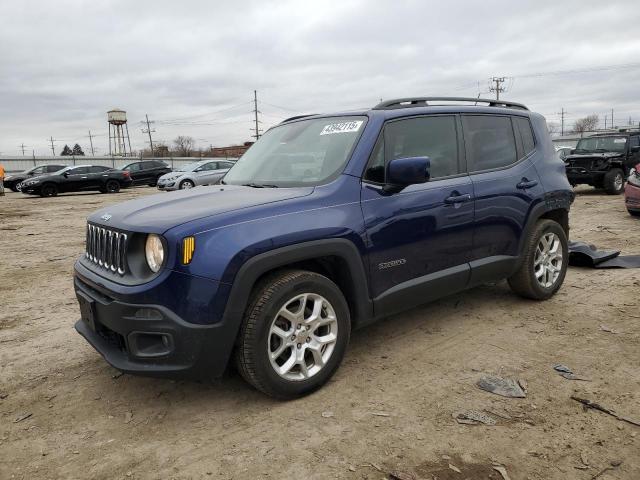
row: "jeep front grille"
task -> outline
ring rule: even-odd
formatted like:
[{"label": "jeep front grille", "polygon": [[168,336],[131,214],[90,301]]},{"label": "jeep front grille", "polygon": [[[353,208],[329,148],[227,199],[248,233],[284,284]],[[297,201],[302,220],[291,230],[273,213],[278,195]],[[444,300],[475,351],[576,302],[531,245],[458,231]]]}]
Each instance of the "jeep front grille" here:
[{"label": "jeep front grille", "polygon": [[88,224],[86,234],[86,248],[85,257],[96,265],[104,269],[118,274],[122,276],[126,271],[126,264],[127,234],[94,225]]}]

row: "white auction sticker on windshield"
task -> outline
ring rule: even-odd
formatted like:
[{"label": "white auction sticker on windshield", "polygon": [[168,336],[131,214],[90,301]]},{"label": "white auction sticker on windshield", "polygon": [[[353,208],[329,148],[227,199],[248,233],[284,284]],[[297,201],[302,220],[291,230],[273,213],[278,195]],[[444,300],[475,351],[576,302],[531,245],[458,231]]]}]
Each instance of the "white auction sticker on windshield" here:
[{"label": "white auction sticker on windshield", "polygon": [[626,139],[624,138],[615,138],[614,141],[614,143],[626,143]]},{"label": "white auction sticker on windshield", "polygon": [[359,121],[354,121],[346,122],[331,124],[324,126],[319,135],[325,135],[341,133],[357,132],[363,123],[362,119]]}]

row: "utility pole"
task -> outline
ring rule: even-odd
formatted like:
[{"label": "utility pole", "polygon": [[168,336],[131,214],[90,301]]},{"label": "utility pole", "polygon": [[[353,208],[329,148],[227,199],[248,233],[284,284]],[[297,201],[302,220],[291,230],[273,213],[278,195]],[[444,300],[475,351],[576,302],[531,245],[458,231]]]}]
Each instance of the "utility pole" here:
[{"label": "utility pole", "polygon": [[499,95],[500,93],[505,91],[505,88],[500,85],[505,82],[506,78],[507,77],[493,77],[491,80],[492,83],[495,83],[495,87],[493,86],[490,87],[490,92],[496,92],[496,100],[499,100]]},{"label": "utility pole", "polygon": [[612,107],[611,112],[611,128],[614,128],[614,110]]},{"label": "utility pole", "polygon": [[52,136],[51,136],[49,140],[51,144],[52,155],[55,156],[55,152],[54,141],[55,141]]},{"label": "utility pole", "polygon": [[149,121],[148,116],[148,114],[145,114],[147,128],[142,130],[143,133],[147,133],[149,137],[150,148],[152,157],[154,156],[154,152],[152,138],[151,133],[156,132],[150,128],[150,124],[155,123],[154,121]]},{"label": "utility pole", "polygon": [[89,141],[90,139],[90,144],[92,156],[95,156],[94,147],[93,148],[92,137],[93,137],[90,130],[88,130],[89,136],[88,134]]},{"label": "utility pole", "polygon": [[25,153],[25,144],[23,143],[19,146],[21,147],[22,154],[24,157]]},{"label": "utility pole", "polygon": [[564,136],[565,114],[566,116],[567,112],[562,108],[560,113],[558,113],[561,117],[561,136]]},{"label": "utility pole", "polygon": [[260,137],[260,134],[259,123],[261,123],[258,119],[258,114],[261,113],[258,109],[257,102],[257,92],[258,91],[254,90],[254,110],[253,110],[255,122],[255,129],[253,129],[256,133],[252,136],[255,137],[257,141]]}]

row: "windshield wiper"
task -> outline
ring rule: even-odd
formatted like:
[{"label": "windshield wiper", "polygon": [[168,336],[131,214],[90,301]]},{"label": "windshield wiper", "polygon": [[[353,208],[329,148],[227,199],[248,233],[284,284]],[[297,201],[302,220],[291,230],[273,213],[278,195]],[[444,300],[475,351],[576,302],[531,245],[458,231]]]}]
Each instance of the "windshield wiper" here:
[{"label": "windshield wiper", "polygon": [[278,188],[278,186],[277,185],[267,184],[249,183],[245,183],[247,184],[242,184],[242,186],[246,186],[254,188]]}]

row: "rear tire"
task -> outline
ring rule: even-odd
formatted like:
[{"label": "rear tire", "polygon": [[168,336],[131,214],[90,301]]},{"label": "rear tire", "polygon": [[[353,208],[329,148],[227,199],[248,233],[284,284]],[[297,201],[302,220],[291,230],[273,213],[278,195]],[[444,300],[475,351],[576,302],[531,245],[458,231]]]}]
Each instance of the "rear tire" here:
[{"label": "rear tire", "polygon": [[624,174],[622,170],[617,168],[614,168],[606,173],[603,180],[603,186],[606,192],[611,195],[616,195],[621,194],[624,188]]},{"label": "rear tire", "polygon": [[632,210],[628,209],[628,213],[633,216],[640,217],[640,211],[636,210]]},{"label": "rear tire", "polygon": [[563,229],[556,221],[544,219],[537,222],[531,235],[526,241],[522,262],[517,272],[507,280],[513,291],[522,297],[537,300],[545,300],[554,295],[561,286],[565,277],[569,258],[567,237]]},{"label": "rear tire", "polygon": [[244,379],[257,389],[270,396],[281,399],[290,399],[305,395],[319,388],[329,380],[341,363],[349,341],[351,325],[348,305],[340,289],[326,277],[309,271],[290,270],[277,272],[267,276],[256,285],[250,298],[239,333],[237,347],[234,354],[237,367]]},{"label": "rear tire", "polygon": [[41,187],[40,194],[41,197],[54,197],[58,195],[58,189],[56,185],[54,184],[46,184]]},{"label": "rear tire", "polygon": [[16,192],[16,193],[20,191],[17,187],[17,184],[15,184],[9,187],[11,191]]},{"label": "rear tire", "polygon": [[120,190],[120,184],[118,181],[114,180],[108,180],[105,185],[104,190],[104,192],[109,193],[118,193]]}]

